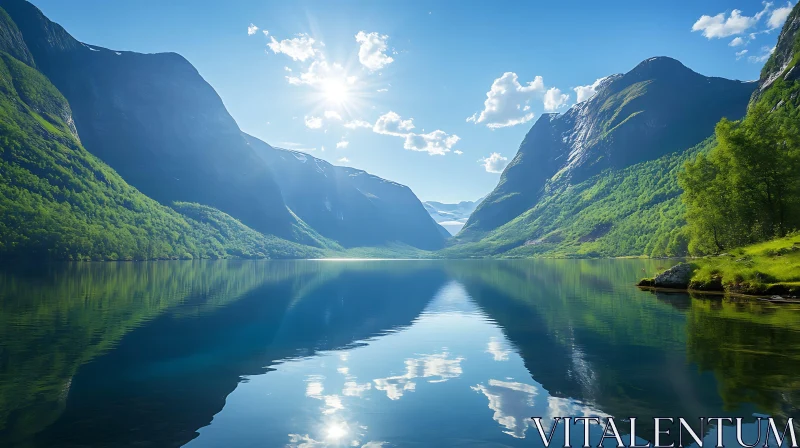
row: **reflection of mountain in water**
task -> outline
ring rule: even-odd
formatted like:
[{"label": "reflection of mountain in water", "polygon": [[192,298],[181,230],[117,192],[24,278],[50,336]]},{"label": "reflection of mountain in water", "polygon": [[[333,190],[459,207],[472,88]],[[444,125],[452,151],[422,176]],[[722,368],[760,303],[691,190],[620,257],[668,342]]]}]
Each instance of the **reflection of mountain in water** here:
[{"label": "reflection of mountain in water", "polygon": [[[387,270],[359,264],[320,264],[321,268],[301,282],[296,278],[274,284],[264,284],[253,289],[237,301],[212,313],[191,319],[166,315],[127,335],[115,350],[83,367],[73,379],[67,405],[61,418],[37,438],[46,446],[76,446],[80,444],[111,446],[132,446],[138,443],[153,443],[157,446],[179,446],[194,438],[197,429],[208,424],[243,377],[266,373],[274,363],[288,358],[314,355],[317,351],[337,349],[411,324],[446,278],[440,270],[397,269]],[[296,297],[296,291],[315,281],[317,287],[305,289],[304,296]],[[319,283],[317,276],[330,277]]]},{"label": "reflection of mountain in water", "polygon": [[[774,355],[770,364],[784,375],[757,382],[750,374],[738,384],[759,387],[773,380],[768,399],[759,401],[745,394],[735,403],[724,393],[731,374],[742,369],[733,367],[734,362],[745,360],[739,355],[718,352],[730,344],[725,342],[726,330],[740,331],[736,323],[729,320],[712,324],[703,302],[674,296],[658,301],[630,286],[640,273],[642,261],[563,261],[583,265],[580,269],[562,269],[556,261],[491,263],[469,262],[450,271],[466,285],[468,292],[491,318],[497,322],[523,359],[533,379],[538,382],[554,397],[571,398],[617,418],[639,417],[638,435],[652,440],[652,417],[677,416],[695,419],[702,416],[750,416],[756,409],[747,404],[743,409],[732,404],[755,402],[761,412],[770,411],[781,398],[776,390],[800,389],[786,377],[797,370],[786,370]],[[793,356],[800,354],[799,333],[778,335],[776,328],[765,325],[760,330],[763,335],[781,336],[777,340],[792,341]],[[687,362],[685,353],[688,348],[690,361],[696,361],[705,370],[714,370],[715,375],[698,372],[698,366]],[[504,389],[488,385],[485,392],[488,396]],[[776,341],[764,342],[764,346],[781,347]],[[700,344],[694,342],[700,334],[706,337]],[[697,353],[704,351],[708,354],[702,360]],[[754,370],[758,364],[744,362]],[[698,324],[698,313],[706,318]],[[722,398],[718,391],[718,383],[723,388]],[[518,426],[506,428],[513,434]],[[760,331],[752,326],[745,331]],[[751,340],[743,334],[741,340]]]},{"label": "reflection of mountain in water", "polygon": [[[479,349],[492,363],[520,355],[531,378],[546,390],[549,416],[610,415],[619,419],[636,416],[641,424],[652,423],[652,417],[748,416],[757,411],[782,417],[796,414],[800,384],[795,373],[800,365],[800,323],[795,310],[762,304],[693,299],[684,295],[654,296],[630,286],[645,271],[654,271],[658,262],[635,260],[572,260],[423,262],[190,262],[64,265],[31,272],[0,272],[0,445],[47,446],[179,446],[191,440],[224,406],[228,395],[249,376],[263,374],[285,360],[360,345],[413,324],[421,313],[443,314],[469,311],[469,296],[507,337],[494,337]],[[349,380],[343,385],[342,396],[359,396],[374,387],[386,401],[398,401],[422,379],[429,382],[448,381],[463,375],[461,352],[423,352],[405,360],[405,368],[368,384]],[[501,431],[518,439],[530,430],[526,409],[546,396],[522,378],[491,377],[471,383],[473,393],[484,396]],[[636,433],[648,439],[653,429],[640,425]],[[265,406],[281,406],[265,397]]]}]

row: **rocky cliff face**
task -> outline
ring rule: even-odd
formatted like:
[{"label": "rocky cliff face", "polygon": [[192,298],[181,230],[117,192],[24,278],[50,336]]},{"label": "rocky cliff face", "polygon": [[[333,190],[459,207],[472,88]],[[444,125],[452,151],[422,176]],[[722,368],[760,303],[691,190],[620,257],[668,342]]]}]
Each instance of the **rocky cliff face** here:
[{"label": "rocky cliff face", "polygon": [[521,144],[517,154],[502,175],[497,187],[476,210],[459,236],[463,240],[473,239],[508,222],[535,205],[549,189],[581,182],[609,168],[623,168],[677,151],[683,151],[712,134],[715,124],[723,117],[738,119],[744,115],[748,101],[756,85],[752,83],[703,76],[689,69],[676,60],[664,57],[646,59],[627,74],[608,76],[591,99],[575,105],[563,114],[545,114],[539,118]]},{"label": "rocky cliff face", "polygon": [[776,109],[785,106],[794,110],[800,102],[800,71],[797,67],[797,63],[800,58],[800,8],[797,4],[788,17],[780,34],[774,51],[762,69],[758,85],[758,89],[754,92],[751,104],[763,102]]},{"label": "rocky cliff face", "polygon": [[429,250],[440,249],[444,244],[446,231],[435,223],[416,196],[408,187],[370,174],[362,170],[332,165],[325,161],[300,152],[275,148],[254,137],[245,134],[245,138],[256,152],[271,168],[280,188],[284,200],[293,212],[322,235],[335,240],[347,247],[383,245],[387,243],[398,242]]},{"label": "rocky cliff face", "polygon": [[78,42],[60,26],[50,21],[34,6],[22,0],[0,0],[0,4],[17,24],[37,66],[67,98],[73,110],[75,124],[86,149],[98,156],[143,193],[165,204],[182,201],[202,203],[222,210],[261,232],[292,238],[293,219],[281,197],[280,191],[269,169],[250,147],[214,90],[188,61],[176,54],[144,54],[114,51]]}]

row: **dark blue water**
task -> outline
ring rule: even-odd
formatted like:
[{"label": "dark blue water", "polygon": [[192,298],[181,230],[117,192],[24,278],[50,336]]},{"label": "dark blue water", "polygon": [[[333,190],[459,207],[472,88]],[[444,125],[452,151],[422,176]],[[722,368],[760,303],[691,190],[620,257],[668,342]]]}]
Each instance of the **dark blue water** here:
[{"label": "dark blue water", "polygon": [[[800,308],[642,291],[631,285],[672,262],[641,260],[537,260],[529,261],[243,261],[74,264],[0,272],[0,447],[236,447],[543,446],[530,417],[583,416],[622,419],[637,416],[639,442],[653,439],[652,417],[744,417],[746,434],[756,440],[755,415],[770,415],[781,421],[796,415],[800,396]],[[583,431],[580,423],[572,429],[573,446],[582,446]],[[705,429],[709,446],[716,441],[716,429]],[[602,428],[592,426],[592,443],[596,446]],[[563,435],[557,431],[554,444],[563,444]]]}]

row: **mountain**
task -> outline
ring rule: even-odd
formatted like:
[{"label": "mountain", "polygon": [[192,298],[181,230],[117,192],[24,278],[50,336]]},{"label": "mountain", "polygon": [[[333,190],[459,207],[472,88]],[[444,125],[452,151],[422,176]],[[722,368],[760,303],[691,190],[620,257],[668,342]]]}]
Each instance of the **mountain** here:
[{"label": "mountain", "polygon": [[546,114],[540,117],[525,137],[515,157],[503,173],[497,187],[479,206],[456,238],[450,254],[527,256],[544,253],[567,256],[665,255],[666,246],[685,246],[684,236],[679,231],[684,219],[676,175],[690,155],[707,149],[708,142],[700,144],[714,132],[714,126],[722,118],[738,119],[743,116],[756,83],[701,76],[672,58],[658,57],[645,60],[628,73],[607,77],[600,85],[596,95],[561,114]]},{"label": "mountain", "polygon": [[[274,257],[321,256],[322,251],[258,233],[224,213],[214,210],[215,223],[181,214],[149,198],[128,184],[112,169],[84,148],[75,127],[69,103],[48,79],[34,68],[35,63],[16,25],[0,7],[0,258],[4,260],[31,257],[40,259],[95,260],[218,257]],[[183,204],[188,209],[199,207],[195,204]]]},{"label": "mountain", "polygon": [[114,51],[81,43],[68,34],[61,26],[50,21],[34,6],[23,0],[0,0],[0,4],[17,24],[37,66],[69,101],[77,130],[86,149],[112,167],[129,183],[146,195],[168,206],[174,201],[196,202],[214,207],[233,216],[258,231],[303,241],[302,234],[298,237],[295,220],[281,199],[280,191],[269,169],[250,148],[237,125],[214,90],[188,61],[175,53],[147,54]]},{"label": "mountain", "polygon": [[451,204],[432,201],[424,201],[423,205],[428,213],[436,222],[447,230],[450,234],[455,235],[460,231],[483,198],[473,201],[462,201],[456,204]]},{"label": "mountain", "polygon": [[774,51],[762,69],[757,89],[752,98],[751,104],[762,103],[766,104],[773,110],[782,109],[795,118],[797,114],[797,110],[800,103],[800,71],[797,67],[797,63],[800,59],[800,9],[796,4],[783,26]]},{"label": "mountain", "polygon": [[279,186],[284,201],[298,217],[325,237],[338,241],[345,247],[366,246],[380,246],[389,243],[401,243],[427,250],[443,248],[446,231],[434,222],[418,199],[408,187],[370,174],[361,170],[334,165],[301,152],[275,148],[252,136],[244,134],[245,138],[258,155],[268,164]]},{"label": "mountain", "polygon": [[535,123],[524,139],[515,157],[504,171],[496,188],[481,204],[470,218],[459,238],[473,241],[486,232],[496,229],[536,205],[542,195],[560,186],[579,183],[608,169],[621,169],[692,147],[713,133],[714,126],[722,117],[739,118],[744,114],[748,100],[756,85],[752,83],[703,76],[689,69],[676,60],[664,57],[646,59],[627,74],[609,76],[601,84],[596,95],[589,100],[576,104],[563,114],[544,114]]}]

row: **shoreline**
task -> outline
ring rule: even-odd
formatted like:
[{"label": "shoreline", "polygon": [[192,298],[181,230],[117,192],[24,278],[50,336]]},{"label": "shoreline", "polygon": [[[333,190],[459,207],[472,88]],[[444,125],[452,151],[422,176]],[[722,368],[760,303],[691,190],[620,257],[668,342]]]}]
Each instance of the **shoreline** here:
[{"label": "shoreline", "polygon": [[700,296],[705,296],[726,297],[744,299],[751,301],[758,301],[774,303],[787,303],[800,304],[800,298],[784,297],[779,295],[757,294],[749,294],[715,290],[700,290],[688,288],[674,288],[651,286],[637,284],[636,287],[643,291],[661,292],[670,293],[683,293]]}]

